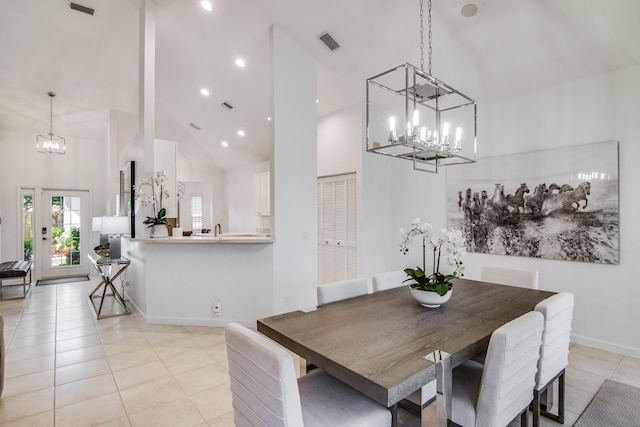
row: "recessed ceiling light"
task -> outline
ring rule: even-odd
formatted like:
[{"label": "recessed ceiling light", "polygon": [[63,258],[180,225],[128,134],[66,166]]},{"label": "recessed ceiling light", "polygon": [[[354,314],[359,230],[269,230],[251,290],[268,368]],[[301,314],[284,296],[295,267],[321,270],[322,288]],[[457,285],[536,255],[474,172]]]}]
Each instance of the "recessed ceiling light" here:
[{"label": "recessed ceiling light", "polygon": [[223,147],[228,147],[228,145],[229,145],[227,141],[222,141],[221,144]]},{"label": "recessed ceiling light", "polygon": [[319,104],[320,100],[319,102],[319,99],[316,99],[316,104]]},{"label": "recessed ceiling light", "polygon": [[242,68],[243,68],[247,65],[246,64],[244,60],[245,59],[239,58],[235,60],[236,65]]},{"label": "recessed ceiling light", "polygon": [[237,135],[240,136],[245,136],[245,134],[244,130],[240,129],[237,131]]},{"label": "recessed ceiling light", "polygon": [[268,119],[266,120],[271,121],[271,117],[270,116],[266,118]]},{"label": "recessed ceiling light", "polygon": [[209,96],[210,94],[209,90],[206,88],[202,88],[200,91],[200,93],[204,96]]},{"label": "recessed ceiling light", "polygon": [[206,10],[207,11],[212,11],[212,5],[210,1],[206,0],[202,0],[200,3],[202,8]]}]

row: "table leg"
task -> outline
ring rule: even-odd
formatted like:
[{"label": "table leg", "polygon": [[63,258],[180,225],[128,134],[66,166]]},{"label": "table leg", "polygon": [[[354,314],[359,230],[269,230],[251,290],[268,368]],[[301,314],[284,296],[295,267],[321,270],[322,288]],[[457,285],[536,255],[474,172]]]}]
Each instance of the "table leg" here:
[{"label": "table leg", "polygon": [[438,385],[436,398],[438,418],[438,426],[448,426],[448,420],[451,420],[452,392],[452,373],[450,361],[448,357],[441,360],[441,362],[437,364],[436,368]]},{"label": "table leg", "polygon": [[397,403],[388,408],[391,412],[391,416],[392,418],[391,421],[391,427],[397,427],[398,425],[397,412],[398,408],[398,404]]}]

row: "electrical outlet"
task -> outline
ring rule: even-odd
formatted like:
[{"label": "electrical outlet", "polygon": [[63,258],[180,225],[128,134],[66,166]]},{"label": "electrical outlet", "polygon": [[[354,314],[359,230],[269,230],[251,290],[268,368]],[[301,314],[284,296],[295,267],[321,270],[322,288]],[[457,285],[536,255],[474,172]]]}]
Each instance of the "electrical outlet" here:
[{"label": "electrical outlet", "polygon": [[213,305],[213,314],[217,316],[223,315],[222,314],[222,306],[220,302],[215,302]]}]

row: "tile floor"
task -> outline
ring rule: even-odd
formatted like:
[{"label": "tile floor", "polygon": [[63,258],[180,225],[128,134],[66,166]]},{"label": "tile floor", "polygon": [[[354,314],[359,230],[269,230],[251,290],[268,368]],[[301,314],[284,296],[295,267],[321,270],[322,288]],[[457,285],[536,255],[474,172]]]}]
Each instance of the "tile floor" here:
[{"label": "tile floor", "polygon": [[[0,426],[76,427],[89,426],[234,426],[223,332],[222,328],[146,324],[139,314],[96,320],[86,295],[98,284],[94,277],[92,281],[33,287],[27,299],[0,301],[0,313],[3,317],[6,348],[5,383],[0,403]],[[608,378],[640,387],[640,360],[579,345],[572,345],[567,377],[567,425],[572,425],[604,381]],[[406,426],[417,423],[406,416],[401,418]],[[545,425],[557,425],[545,419]],[[425,417],[433,412],[427,407]]]}]

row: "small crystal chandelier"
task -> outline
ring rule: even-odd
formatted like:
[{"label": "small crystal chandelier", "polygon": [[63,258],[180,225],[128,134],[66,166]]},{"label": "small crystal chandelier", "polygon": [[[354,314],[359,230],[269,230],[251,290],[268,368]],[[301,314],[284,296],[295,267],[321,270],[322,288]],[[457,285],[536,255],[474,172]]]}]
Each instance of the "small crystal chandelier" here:
[{"label": "small crystal chandelier", "polygon": [[440,166],[444,166],[477,162],[477,102],[432,76],[432,41],[431,18],[432,0],[428,0],[428,73],[424,69],[424,23],[423,0],[420,0],[420,69],[407,63],[367,79],[366,107],[366,127],[367,151],[379,154],[411,160],[415,170],[437,173]]},{"label": "small crystal chandelier", "polygon": [[36,148],[38,152],[46,154],[65,154],[66,150],[66,146],[65,139],[62,137],[54,134],[52,130],[52,119],[53,115],[52,110],[53,97],[57,95],[53,92],[49,92],[47,93],[50,98],[50,128],[49,133],[39,134],[36,139],[37,143]]}]

